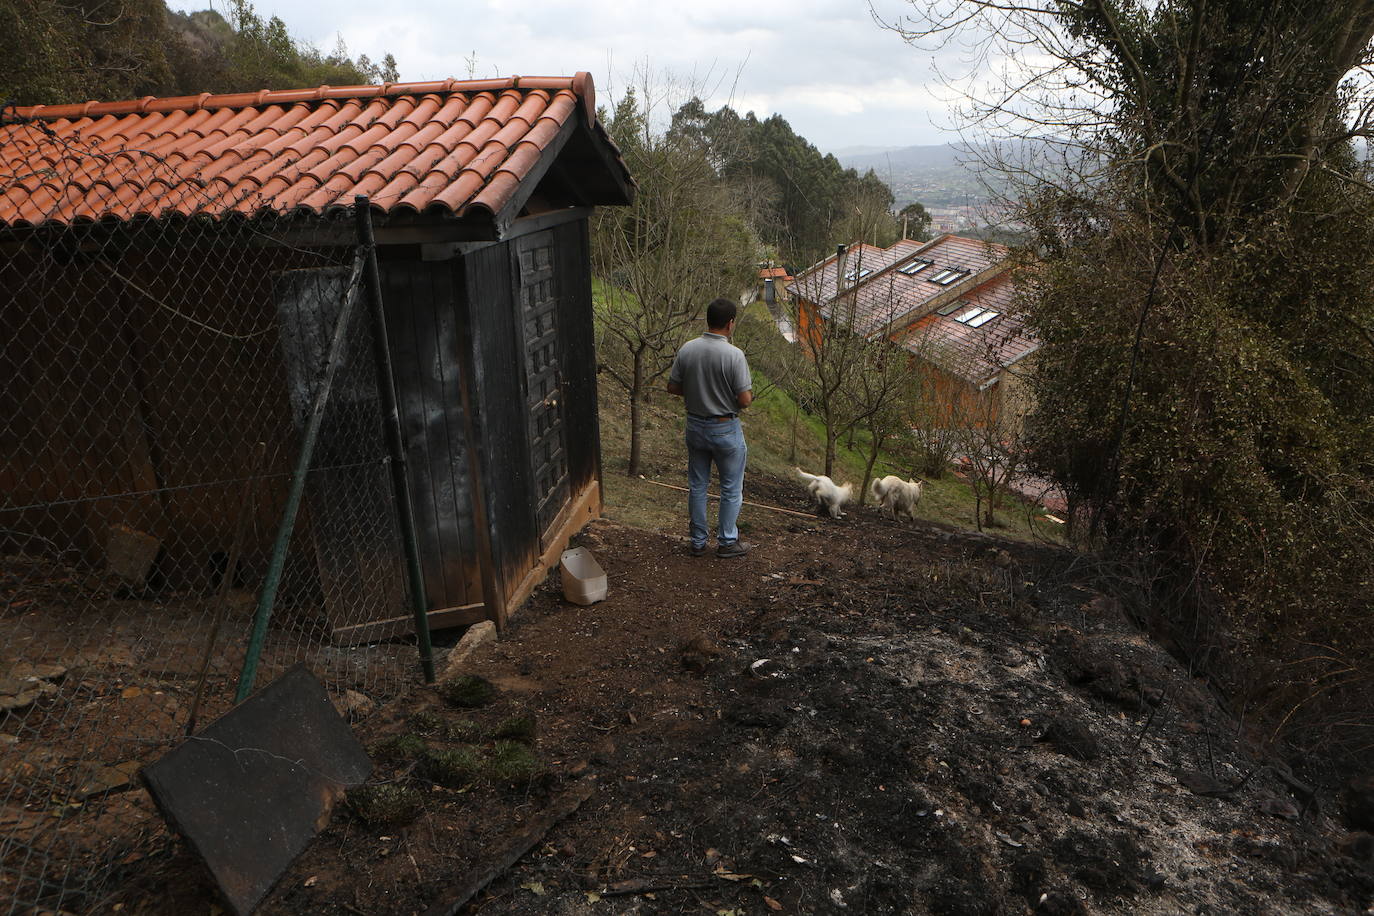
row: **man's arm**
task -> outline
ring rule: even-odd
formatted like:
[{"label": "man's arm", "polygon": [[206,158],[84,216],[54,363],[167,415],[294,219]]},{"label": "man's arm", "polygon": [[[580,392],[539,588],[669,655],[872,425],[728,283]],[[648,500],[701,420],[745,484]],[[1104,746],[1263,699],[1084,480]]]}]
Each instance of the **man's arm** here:
[{"label": "man's arm", "polygon": [[682,387],[678,382],[670,380],[667,385],[667,390],[670,394],[681,397],[684,393]]},{"label": "man's arm", "polygon": [[734,387],[736,391],[736,400],[738,407],[742,409],[748,407],[753,401],[752,386],[752,374],[743,353],[736,349],[735,353],[737,357],[734,368]]}]

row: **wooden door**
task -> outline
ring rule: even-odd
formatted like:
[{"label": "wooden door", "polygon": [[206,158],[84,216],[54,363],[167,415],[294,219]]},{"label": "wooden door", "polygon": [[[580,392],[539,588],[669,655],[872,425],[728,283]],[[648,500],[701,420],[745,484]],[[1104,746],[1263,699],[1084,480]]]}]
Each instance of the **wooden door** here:
[{"label": "wooden door", "polygon": [[525,379],[526,417],[535,515],[542,546],[546,546],[551,526],[569,499],[568,467],[563,414],[558,318],[559,300],[555,263],[554,232],[542,231],[517,239],[519,302],[522,324]]}]

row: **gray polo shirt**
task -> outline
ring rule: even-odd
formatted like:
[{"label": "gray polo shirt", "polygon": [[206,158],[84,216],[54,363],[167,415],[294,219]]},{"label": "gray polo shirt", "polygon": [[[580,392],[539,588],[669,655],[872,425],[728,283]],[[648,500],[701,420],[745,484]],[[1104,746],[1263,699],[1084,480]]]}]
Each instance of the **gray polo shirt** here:
[{"label": "gray polo shirt", "polygon": [[744,354],[723,335],[708,332],[686,343],[679,349],[671,369],[670,381],[681,386],[688,414],[708,417],[739,413],[737,395],[752,388],[751,374]]}]

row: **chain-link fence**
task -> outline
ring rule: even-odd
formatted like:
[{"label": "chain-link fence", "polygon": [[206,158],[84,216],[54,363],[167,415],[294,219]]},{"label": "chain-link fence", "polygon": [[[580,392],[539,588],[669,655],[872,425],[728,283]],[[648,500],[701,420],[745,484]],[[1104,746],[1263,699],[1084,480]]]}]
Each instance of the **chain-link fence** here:
[{"label": "chain-link fence", "polygon": [[[0,143],[14,144],[0,173],[0,786],[0,911],[94,911],[165,836],[161,819],[138,784],[137,769],[171,750],[197,720],[202,725],[230,708],[255,669],[258,686],[303,661],[344,704],[387,701],[422,681],[415,636],[407,621],[409,587],[386,432],[385,381],[374,347],[377,314],[367,306],[367,246],[357,242],[355,213],[245,219],[216,197],[212,166],[195,175],[148,152],[100,153],[59,139],[40,124],[9,118]],[[156,195],[159,216],[143,215],[118,175],[138,171],[138,187]],[[75,202],[102,199],[110,218],[82,221]],[[300,508],[289,535],[281,534],[296,501]]]}]

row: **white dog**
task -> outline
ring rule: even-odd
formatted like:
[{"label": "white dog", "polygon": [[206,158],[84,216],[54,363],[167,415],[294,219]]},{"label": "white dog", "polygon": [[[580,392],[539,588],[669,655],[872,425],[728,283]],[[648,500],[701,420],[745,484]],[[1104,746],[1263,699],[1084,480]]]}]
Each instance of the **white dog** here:
[{"label": "white dog", "polygon": [[841,507],[851,499],[853,494],[853,486],[850,482],[839,486],[828,476],[810,474],[798,468],[794,468],[798,477],[807,483],[807,489],[814,500],[816,509],[825,508],[831,517],[837,519],[844,516]]},{"label": "white dog", "polygon": [[892,475],[879,479],[875,478],[870,484],[870,492],[881,511],[887,512],[895,521],[899,512],[914,520],[916,518],[914,510],[922,495],[922,485],[920,481],[902,479]]}]

